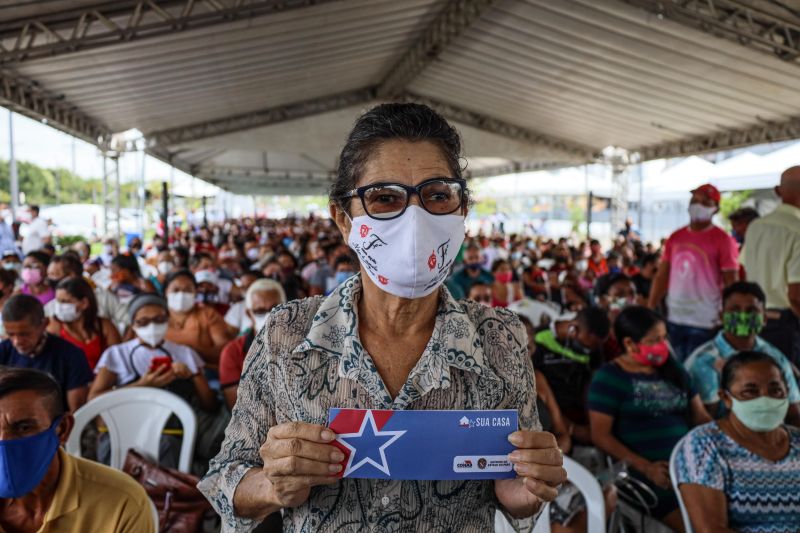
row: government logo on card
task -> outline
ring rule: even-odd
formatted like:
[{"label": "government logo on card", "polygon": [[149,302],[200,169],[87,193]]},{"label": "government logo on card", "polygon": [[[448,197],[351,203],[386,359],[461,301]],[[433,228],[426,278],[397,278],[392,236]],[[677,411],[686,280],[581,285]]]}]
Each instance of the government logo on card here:
[{"label": "government logo on card", "polygon": [[487,464],[487,460],[484,458],[480,458],[477,463],[479,469],[483,470],[486,468]]}]

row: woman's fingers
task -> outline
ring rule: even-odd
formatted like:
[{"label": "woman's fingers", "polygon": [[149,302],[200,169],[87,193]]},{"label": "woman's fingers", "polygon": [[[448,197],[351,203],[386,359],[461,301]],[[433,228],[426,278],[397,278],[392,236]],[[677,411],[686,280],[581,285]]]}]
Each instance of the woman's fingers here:
[{"label": "woman's fingers", "polygon": [[558,489],[543,482],[531,478],[525,477],[523,479],[525,487],[528,491],[547,503],[548,502],[552,501],[558,496]]},{"label": "woman's fingers", "polygon": [[342,468],[341,464],[336,464],[308,459],[294,456],[291,456],[271,461],[263,467],[268,476],[272,477],[283,476],[309,476],[313,477],[334,476],[340,472]]},{"label": "woman's fingers", "polygon": [[566,478],[566,470],[562,467],[528,463],[516,463],[514,466],[515,471],[521,476],[532,478],[546,483],[552,486],[556,486],[564,482]]},{"label": "woman's fingers", "polygon": [[308,441],[322,443],[328,443],[333,441],[336,437],[335,433],[329,429],[320,425],[294,421],[276,425],[271,428],[268,433],[268,438],[277,439],[288,439],[297,438]]},{"label": "woman's fingers", "polygon": [[289,439],[280,439],[269,441],[265,451],[267,459],[279,459],[287,457],[298,457],[322,462],[333,463],[338,463],[344,460],[345,456],[339,449],[332,445],[328,444],[321,444],[300,439],[301,438],[291,438]]}]

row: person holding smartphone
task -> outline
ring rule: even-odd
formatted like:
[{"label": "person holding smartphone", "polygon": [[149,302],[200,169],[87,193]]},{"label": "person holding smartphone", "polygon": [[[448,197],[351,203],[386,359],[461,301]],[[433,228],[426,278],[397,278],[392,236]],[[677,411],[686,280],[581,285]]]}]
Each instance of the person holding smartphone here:
[{"label": "person holding smartphone", "polygon": [[[219,445],[227,418],[219,409],[219,404],[203,373],[204,362],[194,350],[186,346],[165,340],[169,317],[167,301],[160,296],[153,294],[143,294],[136,297],[129,306],[129,315],[135,339],[110,347],[103,353],[96,367],[96,376],[89,393],[90,400],[118,387],[134,386],[163,388],[181,397],[193,407],[198,418],[198,442],[196,446],[196,456],[202,460],[212,457]],[[177,435],[169,423],[164,435]]]}]

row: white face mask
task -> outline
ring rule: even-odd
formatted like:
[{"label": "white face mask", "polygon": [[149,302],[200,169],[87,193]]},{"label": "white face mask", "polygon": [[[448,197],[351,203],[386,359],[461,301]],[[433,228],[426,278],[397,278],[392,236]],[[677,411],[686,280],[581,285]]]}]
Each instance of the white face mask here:
[{"label": "white face mask", "polygon": [[77,305],[73,303],[69,303],[56,301],[55,304],[54,314],[59,321],[68,323],[76,320],[82,315],[77,309]]},{"label": "white face mask", "polygon": [[163,324],[151,323],[144,327],[133,327],[134,332],[141,341],[146,344],[153,347],[160,345],[163,341],[167,332],[168,326],[167,322]]},{"label": "white face mask", "polygon": [[434,215],[412,204],[401,217],[390,220],[377,220],[365,215],[353,218],[348,243],[357,254],[361,263],[368,275],[379,288],[396,296],[410,299],[424,297],[438,288],[445,280],[464,239],[464,217],[460,215]]},{"label": "white face mask", "polygon": [[183,312],[187,312],[192,309],[195,304],[196,297],[194,292],[173,292],[167,294],[167,298],[168,308],[172,311],[183,313]]},{"label": "white face mask", "polygon": [[253,314],[254,333],[258,333],[262,329],[265,324],[268,314],[267,312],[263,314]]},{"label": "white face mask", "polygon": [[259,259],[259,250],[256,248],[252,248],[248,250],[247,249],[246,256],[250,261],[255,261]]},{"label": "white face mask", "polygon": [[159,274],[166,275],[170,273],[174,268],[174,263],[167,261],[163,261],[158,263],[157,268]]},{"label": "white face mask", "polygon": [[689,207],[690,218],[692,222],[707,222],[711,220],[716,210],[716,207],[710,207],[697,203],[692,203]]}]

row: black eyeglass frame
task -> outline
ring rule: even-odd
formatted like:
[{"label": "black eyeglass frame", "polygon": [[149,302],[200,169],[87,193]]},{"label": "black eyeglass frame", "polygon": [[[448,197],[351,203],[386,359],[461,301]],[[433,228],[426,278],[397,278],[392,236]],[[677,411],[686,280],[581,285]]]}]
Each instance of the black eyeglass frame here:
[{"label": "black eyeglass frame", "polygon": [[[451,214],[456,212],[464,207],[465,195],[467,184],[466,180],[462,178],[451,178],[440,177],[427,179],[415,186],[411,186],[394,182],[379,182],[356,188],[339,197],[342,200],[351,199],[356,197],[360,198],[363,210],[371,218],[377,220],[393,220],[403,215],[409,206],[412,195],[416,194],[420,200],[421,207],[427,212],[435,216],[442,216]],[[367,209],[364,197],[367,190],[378,187],[385,187],[392,186],[401,188],[406,191],[406,202],[404,207],[398,214],[391,217],[381,218],[371,215]],[[425,205],[425,203],[420,193],[422,188],[433,182],[458,183],[461,187],[459,203],[453,210],[446,213],[432,213]]]}]

